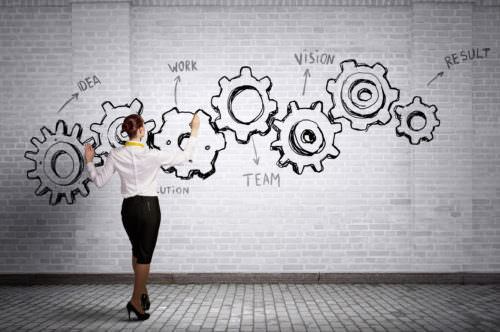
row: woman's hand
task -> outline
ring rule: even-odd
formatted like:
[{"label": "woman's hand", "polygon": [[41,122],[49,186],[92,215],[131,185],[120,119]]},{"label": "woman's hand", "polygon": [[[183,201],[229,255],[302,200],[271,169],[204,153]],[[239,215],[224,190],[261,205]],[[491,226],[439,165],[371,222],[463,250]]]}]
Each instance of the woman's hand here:
[{"label": "woman's hand", "polygon": [[89,162],[93,162],[94,154],[94,149],[90,144],[86,143],[85,146],[85,158],[87,163]]},{"label": "woman's hand", "polygon": [[194,132],[196,134],[192,136],[197,136],[197,132],[199,128],[200,124],[200,120],[197,114],[197,112],[195,112],[195,113],[192,120],[190,124],[192,130],[191,132],[191,136]]}]

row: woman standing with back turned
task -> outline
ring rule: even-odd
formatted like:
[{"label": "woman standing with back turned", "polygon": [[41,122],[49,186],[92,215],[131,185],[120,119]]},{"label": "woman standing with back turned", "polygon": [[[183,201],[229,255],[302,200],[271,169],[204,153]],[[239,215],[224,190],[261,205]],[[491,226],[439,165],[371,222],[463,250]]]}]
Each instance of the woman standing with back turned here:
[{"label": "woman standing with back turned", "polygon": [[177,153],[155,150],[148,150],[139,142],[146,134],[143,118],[137,114],[131,114],[124,119],[122,126],[122,132],[127,132],[129,139],[124,146],[112,149],[105,162],[102,171],[98,172],[93,162],[94,150],[91,145],[85,143],[85,156],[89,173],[91,179],[99,188],[105,185],[116,170],[121,178],[121,193],[124,199],[121,207],[122,222],[132,246],[132,263],[134,271],[134,288],[131,300],[126,305],[130,320],[130,311],[134,312],[139,320],[149,319],[150,314],[143,312],[149,309],[150,303],[146,286],[151,260],[156,243],[161,219],[161,215],[157,191],[157,174],[161,166],[170,166],[181,165],[190,159],[195,148],[200,121],[196,113],[190,123],[191,129],[191,134],[183,151]]}]

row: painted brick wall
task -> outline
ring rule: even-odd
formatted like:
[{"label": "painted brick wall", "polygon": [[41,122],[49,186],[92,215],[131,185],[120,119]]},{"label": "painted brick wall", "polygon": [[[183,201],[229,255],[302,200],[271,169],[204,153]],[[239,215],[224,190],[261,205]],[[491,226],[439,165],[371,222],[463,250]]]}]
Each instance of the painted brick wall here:
[{"label": "painted brick wall", "polygon": [[[39,1],[8,1],[0,9],[1,76],[0,93],[2,97],[1,148],[0,265],[3,272],[130,272],[130,245],[120,218],[121,201],[118,174],[100,191],[91,183],[88,197],[77,196],[75,204],[48,205],[48,194],[35,196],[36,181],[25,178],[34,163],[23,157],[25,151],[32,149],[31,136],[39,136],[42,125],[54,130],[57,119],[83,125],[82,138],[97,137],[88,127],[103,117],[102,102],[109,100],[115,105],[127,104],[137,97],[144,103],[143,117],[161,123],[161,114],[175,106],[173,91],[177,74],[168,68],[179,60],[195,60],[199,71],[182,73],[177,89],[178,108],[185,112],[201,108],[216,117],[209,100],[219,93],[218,79],[237,75],[241,66],[250,66],[257,79],[267,75],[272,80],[271,97],[278,101],[278,118],[285,116],[288,102],[296,100],[301,108],[321,100],[326,110],[333,106],[325,82],[340,75],[340,61],[351,59],[370,64],[383,63],[392,86],[400,89],[400,104],[407,104],[418,94],[426,103],[438,105],[441,124],[436,130],[434,140],[414,146],[395,134],[396,118],[385,126],[373,126],[366,132],[351,130],[348,121],[341,120],[343,129],[334,142],[341,152],[338,158],[323,161],[324,171],[317,173],[307,166],[302,175],[276,165],[280,153],[269,148],[277,133],[253,136],[260,163],[255,166],[253,144],[237,144],[233,132],[226,132],[227,148],[219,153],[214,174],[206,179],[183,180],[160,172],[160,187],[189,187],[189,195],[161,194],[162,221],[151,272],[409,272],[499,271],[499,190],[497,132],[498,115],[500,7],[481,1],[353,1],[350,5],[334,0],[271,3],[267,6],[249,1],[216,3],[195,1],[184,7],[173,1]],[[444,56],[474,47],[491,47],[489,58],[461,63],[448,70]],[[293,55],[307,49],[336,54],[333,65],[298,65]],[[95,73],[103,83],[83,92],[61,112],[56,112],[75,90],[77,82]],[[280,186],[247,186],[244,173],[280,174]],[[306,92],[302,95],[305,68],[310,69]],[[440,70],[445,74],[428,87],[427,82]]]}]

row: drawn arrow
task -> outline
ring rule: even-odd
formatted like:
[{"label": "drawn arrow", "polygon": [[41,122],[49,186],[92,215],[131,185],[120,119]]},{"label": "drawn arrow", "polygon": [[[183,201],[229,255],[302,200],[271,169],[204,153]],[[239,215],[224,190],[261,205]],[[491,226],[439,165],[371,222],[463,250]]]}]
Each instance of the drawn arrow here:
[{"label": "drawn arrow", "polygon": [[427,84],[427,86],[430,86],[431,83],[439,77],[442,77],[444,74],[444,72],[440,72],[436,74],[437,75],[433,77]]},{"label": "drawn arrow", "polygon": [[77,100],[78,98],[78,94],[79,96],[78,92],[74,93],[73,93],[70,99],[67,100],[61,107],[58,111],[58,113],[68,104],[74,99]]},{"label": "drawn arrow", "polygon": [[302,95],[306,94],[305,93],[306,88],[307,78],[311,76],[310,71],[309,73],[309,69],[306,69],[304,73],[304,83]]},{"label": "drawn arrow", "polygon": [[260,159],[257,155],[257,152],[253,137],[252,135],[252,141],[254,149],[255,157],[254,159],[253,157],[253,161],[254,161],[257,166],[259,162],[259,160]]},{"label": "drawn arrow", "polygon": [[174,82],[175,80],[174,95],[175,105],[177,105],[177,87],[178,83],[182,80],[181,79],[179,75],[175,77]]}]

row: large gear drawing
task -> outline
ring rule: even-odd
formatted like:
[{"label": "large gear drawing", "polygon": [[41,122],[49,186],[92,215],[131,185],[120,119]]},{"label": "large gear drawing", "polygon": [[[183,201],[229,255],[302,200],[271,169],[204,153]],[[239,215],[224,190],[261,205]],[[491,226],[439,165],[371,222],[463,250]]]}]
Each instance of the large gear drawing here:
[{"label": "large gear drawing", "polygon": [[[175,173],[175,176],[182,179],[190,179],[197,175],[201,178],[204,179],[215,173],[215,163],[217,159],[219,151],[223,150],[226,146],[225,134],[217,132],[213,125],[211,116],[202,110],[198,110],[197,114],[200,120],[200,126],[205,129],[198,133],[198,145],[203,141],[203,146],[198,146],[194,152],[194,157],[190,161],[183,164],[169,167],[161,166],[162,170],[166,173]],[[174,107],[162,115],[162,124],[158,132],[152,133],[151,139],[148,143],[148,147],[176,153],[183,151],[183,140],[189,138],[191,129],[189,125],[193,117],[193,113],[189,112],[182,112]]]},{"label": "large gear drawing", "polygon": [[[121,131],[121,126],[125,117],[131,114],[137,114],[141,115],[143,110],[143,105],[141,101],[136,98],[130,104],[114,106],[109,100],[101,104],[105,114],[100,123],[91,123],[90,130],[98,134],[98,144],[94,154],[107,157],[110,151],[114,148],[122,146],[129,139],[127,133]],[[144,121],[145,128],[148,134],[148,139],[151,131],[155,128],[155,124],[154,120]],[[96,164],[96,166],[102,166],[102,162],[101,164]]]},{"label": "large gear drawing", "polygon": [[35,162],[35,168],[27,171],[27,175],[28,179],[38,179],[40,183],[38,188],[35,190],[35,194],[41,196],[50,191],[50,195],[49,204],[54,205],[59,203],[63,196],[68,204],[74,204],[76,193],[80,193],[84,197],[88,196],[89,192],[88,183],[90,179],[85,166],[85,161],[83,153],[84,143],[88,143],[93,145],[94,141],[92,137],[84,142],[81,141],[82,128],[80,124],[75,124],[69,134],[66,124],[62,119],[56,122],[56,129],[54,134],[45,126],[40,129],[43,139],[34,137],[30,140],[37,150],[33,151],[26,151],[24,157]]},{"label": "large gear drawing", "polygon": [[[409,140],[411,144],[416,145],[423,141],[430,142],[433,138],[433,132],[436,127],[440,125],[440,120],[436,117],[437,107],[434,105],[428,105],[422,102],[421,97],[415,96],[411,102],[403,107],[399,105],[395,107],[396,116],[400,123],[396,128],[396,132],[397,136],[406,136]],[[415,120],[420,121],[424,125],[419,125],[415,124]]]},{"label": "large gear drawing", "polygon": [[381,125],[387,124],[392,118],[390,111],[391,105],[399,99],[399,89],[391,87],[387,79],[387,69],[382,64],[378,63],[372,66],[364,64],[359,64],[354,60],[345,60],[340,64],[341,68],[341,72],[336,79],[328,79],[326,89],[331,95],[333,106],[330,111],[335,118],[344,118],[351,122],[351,129],[367,131],[369,127],[376,124]]},{"label": "large gear drawing", "polygon": [[[270,99],[269,92],[273,84],[269,77],[265,76],[259,80],[253,76],[250,67],[244,66],[240,68],[240,75],[229,79],[225,76],[219,80],[220,94],[211,98],[212,107],[217,111],[218,115],[215,121],[216,131],[229,130],[233,131],[237,142],[241,144],[245,144],[249,142],[251,136],[257,133],[262,136],[266,135],[270,132],[272,119],[273,115],[277,113],[277,100]],[[257,93],[260,99],[261,106],[258,114],[252,120],[244,120],[238,117],[233,111],[237,96],[244,91]]]},{"label": "large gear drawing", "polygon": [[320,172],[324,169],[322,161],[327,158],[335,158],[341,153],[334,144],[335,134],[342,132],[342,124],[334,121],[334,117],[323,112],[323,105],[321,100],[311,104],[310,108],[299,108],[296,101],[291,101],[287,108],[287,113],[282,120],[273,119],[272,127],[278,132],[277,139],[271,143],[271,150],[278,150],[281,156],[277,163],[278,167],[284,167],[291,163],[294,172],[301,175],[305,166],[311,166],[315,172]]}]

